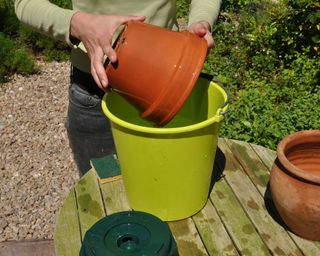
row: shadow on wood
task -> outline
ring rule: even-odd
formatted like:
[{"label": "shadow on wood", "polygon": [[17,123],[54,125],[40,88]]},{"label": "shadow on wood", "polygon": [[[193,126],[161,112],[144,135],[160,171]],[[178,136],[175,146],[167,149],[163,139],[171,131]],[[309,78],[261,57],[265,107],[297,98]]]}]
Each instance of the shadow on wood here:
[{"label": "shadow on wood", "polygon": [[225,155],[224,154],[220,149],[218,146],[217,149],[214,164],[211,179],[210,187],[209,191],[209,195],[210,195],[212,190],[215,183],[220,180],[223,176],[223,172],[225,167],[226,161]]},{"label": "shadow on wood", "polygon": [[273,219],[280,225],[286,229],[288,229],[288,228],[282,219],[276,208],[272,199],[270,188],[270,183],[268,183],[266,190],[264,194],[264,200],[265,206],[268,212]]}]

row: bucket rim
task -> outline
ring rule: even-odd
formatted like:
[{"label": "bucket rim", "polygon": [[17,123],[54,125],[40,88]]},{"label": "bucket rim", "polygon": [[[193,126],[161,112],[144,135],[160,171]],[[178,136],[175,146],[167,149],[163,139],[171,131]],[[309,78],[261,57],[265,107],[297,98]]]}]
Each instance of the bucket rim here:
[{"label": "bucket rim", "polygon": [[[128,129],[138,132],[148,133],[153,134],[172,134],[183,133],[201,129],[201,128],[206,127],[214,123],[219,122],[223,119],[223,115],[228,112],[229,97],[230,99],[229,93],[226,89],[220,82],[215,80],[210,80],[210,86],[214,86],[222,93],[225,98],[224,103],[217,109],[216,114],[212,117],[208,119],[198,123],[186,126],[169,128],[163,127],[148,127],[130,123],[121,119],[113,114],[107,107],[106,100],[108,93],[103,96],[101,104],[104,114],[109,118],[111,122]],[[201,79],[206,79],[204,78],[198,77]]]}]

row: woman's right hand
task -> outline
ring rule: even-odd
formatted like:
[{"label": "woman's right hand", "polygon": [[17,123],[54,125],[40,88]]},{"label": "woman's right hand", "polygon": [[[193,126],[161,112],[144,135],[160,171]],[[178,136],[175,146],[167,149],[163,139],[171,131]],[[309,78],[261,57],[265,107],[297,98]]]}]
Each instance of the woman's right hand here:
[{"label": "woman's right hand", "polygon": [[71,19],[70,31],[70,35],[83,43],[87,51],[91,64],[91,73],[95,81],[100,88],[105,91],[108,86],[108,80],[103,63],[105,54],[112,63],[117,62],[117,57],[116,53],[112,47],[112,38],[114,33],[119,26],[131,21],[145,21],[145,16],[131,16],[109,15],[96,15],[83,12],[76,12]]}]

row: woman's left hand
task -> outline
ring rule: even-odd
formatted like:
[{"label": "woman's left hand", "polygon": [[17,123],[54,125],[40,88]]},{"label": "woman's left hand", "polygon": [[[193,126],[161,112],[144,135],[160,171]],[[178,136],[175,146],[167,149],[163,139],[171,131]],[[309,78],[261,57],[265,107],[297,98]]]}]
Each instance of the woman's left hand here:
[{"label": "woman's left hand", "polygon": [[208,52],[214,45],[214,41],[211,32],[211,28],[210,24],[206,21],[197,21],[199,22],[195,22],[190,25],[189,24],[188,31],[189,31],[199,36],[199,37],[203,37],[207,42],[208,48]]}]

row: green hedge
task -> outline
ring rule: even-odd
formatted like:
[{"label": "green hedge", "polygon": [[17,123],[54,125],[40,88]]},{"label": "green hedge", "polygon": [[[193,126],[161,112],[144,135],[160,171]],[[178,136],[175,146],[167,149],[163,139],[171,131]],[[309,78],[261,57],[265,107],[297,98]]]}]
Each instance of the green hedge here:
[{"label": "green hedge", "polygon": [[277,2],[273,1],[266,1],[240,0],[238,1],[224,1],[219,21],[215,26],[213,32],[216,45],[209,55],[205,64],[205,71],[212,74],[229,88],[231,96],[230,112],[226,116],[221,128],[221,136],[247,141],[275,149],[278,142],[285,136],[296,131],[311,129],[320,129],[320,62],[319,57],[320,47],[319,43],[320,27],[320,3],[315,1],[297,1],[285,0]]},{"label": "green hedge", "polygon": [[[296,131],[310,129],[320,129],[320,73],[319,68],[320,36],[320,5],[319,1],[299,0],[281,0],[277,1],[253,0],[231,0],[224,1],[219,18],[213,29],[215,48],[211,51],[206,60],[203,71],[212,74],[228,88],[231,96],[230,103],[230,111],[226,116],[221,126],[220,135],[230,138],[243,140],[265,146],[274,149],[279,141],[288,134]],[[0,82],[7,80],[13,72],[29,74],[38,71],[34,61],[34,56],[40,55],[49,60],[64,60],[68,58],[69,48],[65,45],[32,31],[18,21],[13,12],[12,0],[0,0],[0,57],[3,64],[0,68]],[[180,18],[187,18],[188,8],[188,0],[177,0],[178,11],[176,15]],[[54,0],[58,5],[69,8],[71,4],[69,0]]]},{"label": "green hedge", "polygon": [[[55,60],[59,61],[68,59],[70,50],[68,46],[61,42],[58,42],[53,40],[47,36],[35,32],[28,27],[22,24],[17,18],[14,12],[13,0],[0,0],[0,59],[2,60],[2,64],[0,68],[0,82],[6,82],[13,73],[30,74],[38,72],[38,68],[35,63],[35,58],[40,55],[43,58],[48,61]],[[68,0],[54,0],[52,2],[57,4],[62,7],[70,8],[72,3]]]}]

